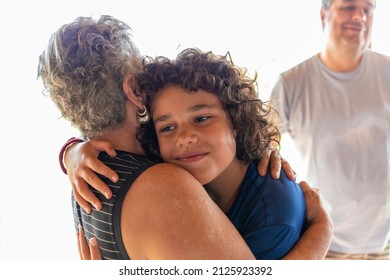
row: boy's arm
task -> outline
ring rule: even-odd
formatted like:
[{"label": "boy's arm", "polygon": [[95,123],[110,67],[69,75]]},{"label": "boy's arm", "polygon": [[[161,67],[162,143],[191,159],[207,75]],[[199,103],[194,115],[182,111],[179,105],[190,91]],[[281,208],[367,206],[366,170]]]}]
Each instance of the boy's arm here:
[{"label": "boy's arm", "polygon": [[91,204],[98,210],[100,210],[102,206],[101,202],[89,189],[88,184],[98,191],[105,195],[106,198],[110,198],[112,193],[109,187],[102,181],[98,178],[97,174],[100,174],[110,179],[111,181],[116,182],[118,178],[117,174],[111,169],[102,163],[98,158],[99,153],[104,151],[111,156],[116,156],[116,152],[112,147],[111,143],[105,140],[90,140],[83,142],[83,140],[79,138],[71,138],[62,146],[59,156],[59,161],[64,173],[68,175],[73,191],[74,196],[79,204],[83,208],[89,213],[91,212]]},{"label": "boy's arm", "polygon": [[67,150],[72,144],[77,143],[83,142],[84,140],[80,138],[76,137],[73,137],[71,138],[65,142],[65,143],[61,148],[59,154],[59,158],[58,156],[60,166],[62,171],[67,175],[68,174],[64,163],[64,156]]},{"label": "boy's arm", "polygon": [[80,257],[81,260],[102,260],[101,252],[98,243],[97,239],[94,237],[91,238],[89,242],[87,242],[86,238],[81,228],[81,226],[76,234],[77,240],[77,244]]}]

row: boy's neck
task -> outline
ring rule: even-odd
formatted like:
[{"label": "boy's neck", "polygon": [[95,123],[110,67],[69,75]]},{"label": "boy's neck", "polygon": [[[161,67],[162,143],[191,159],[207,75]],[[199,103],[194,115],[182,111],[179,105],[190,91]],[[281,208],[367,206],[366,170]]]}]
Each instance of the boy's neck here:
[{"label": "boy's neck", "polygon": [[211,182],[204,186],[206,190],[210,196],[219,207],[226,213],[230,209],[234,202],[239,191],[241,185],[245,176],[247,170],[250,165],[237,159],[234,159],[227,169],[215,179]]}]

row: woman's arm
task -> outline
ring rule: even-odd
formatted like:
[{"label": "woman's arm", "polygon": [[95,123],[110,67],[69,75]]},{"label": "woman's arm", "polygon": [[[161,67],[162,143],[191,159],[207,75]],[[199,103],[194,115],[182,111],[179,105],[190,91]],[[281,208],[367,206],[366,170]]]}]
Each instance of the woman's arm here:
[{"label": "woman's arm", "polygon": [[[307,218],[308,228],[295,246],[283,259],[286,260],[320,260],[324,258],[327,252],[332,237],[333,229],[333,225],[332,221],[322,205],[318,192],[310,187],[306,182],[301,182],[300,185],[305,195],[307,207]],[[81,259],[92,259],[94,260],[101,259],[100,250],[93,239],[88,248],[87,242],[80,229],[78,236],[78,240],[80,256]],[[229,232],[227,241],[235,243],[239,246],[243,246],[244,249],[238,247],[238,252],[246,250],[242,242],[241,238],[233,235],[233,238]],[[251,258],[251,255],[234,255],[242,259]],[[214,242],[218,245],[222,245],[225,244],[215,240],[210,242]],[[229,231],[236,232],[234,228],[230,230],[228,226],[224,231]],[[201,245],[194,242],[194,246],[210,246],[206,244]],[[177,257],[181,259],[185,256],[181,255]],[[222,240],[224,240],[226,236],[221,236]],[[230,250],[234,252],[237,248]],[[156,231],[153,233],[157,233],[160,231]],[[156,238],[156,240],[160,240],[160,238]],[[204,239],[203,243],[207,243]],[[170,234],[169,231],[165,234]],[[174,244],[177,246],[180,244]],[[224,259],[226,257],[220,257]]]},{"label": "woman's arm", "polygon": [[122,239],[130,259],[196,259],[200,260],[213,259],[255,259],[246,243],[234,226],[218,206],[214,203],[200,183],[184,169],[172,164],[163,163],[155,165],[143,172],[133,184],[127,194],[122,205],[121,222]]},{"label": "woman's arm", "polygon": [[[163,163],[151,167],[142,173],[131,186],[124,199],[121,209],[121,218],[120,223],[122,240],[130,259],[137,260],[159,259],[164,260],[205,260],[212,259],[217,260],[242,259],[255,260],[254,256],[241,236],[226,216],[211,199],[201,184],[186,171],[175,165]],[[89,246],[80,228],[78,235],[79,250],[81,259],[101,259],[100,251],[94,240],[90,239]]]},{"label": "woman's arm", "polygon": [[[74,191],[75,196],[81,206],[88,211],[89,201],[99,210],[101,203],[88,189],[87,182],[104,193],[107,187],[95,174],[94,170],[99,173],[103,173],[107,177],[117,175],[97,159],[98,153],[102,150],[110,151],[111,147],[107,141],[102,141],[92,140],[84,143],[72,145],[65,154],[65,161],[68,168],[69,177]],[[284,259],[322,259],[325,255],[329,246],[332,234],[332,222],[323,207],[316,192],[303,182],[301,186],[304,191],[307,207],[307,222],[309,226],[299,241]],[[278,153],[274,151],[269,151],[267,161],[271,163],[271,168],[275,169],[279,172],[281,165],[291,169],[290,175],[294,174],[287,162],[283,161]]]}]

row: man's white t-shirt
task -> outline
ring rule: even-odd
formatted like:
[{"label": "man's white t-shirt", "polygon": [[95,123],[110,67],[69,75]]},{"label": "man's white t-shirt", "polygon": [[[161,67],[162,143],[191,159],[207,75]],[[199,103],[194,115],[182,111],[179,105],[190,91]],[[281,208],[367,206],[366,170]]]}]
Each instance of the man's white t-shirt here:
[{"label": "man's white t-shirt", "polygon": [[351,72],[334,72],[325,67],[316,55],[280,75],[271,95],[271,102],[279,112],[283,132],[289,133],[302,157],[306,172],[305,177],[310,185],[320,189],[325,204],[330,206],[329,210],[334,223],[334,236],[330,250],[345,253],[372,253],[382,251],[390,238],[390,58],[374,52],[366,51],[358,68]]}]

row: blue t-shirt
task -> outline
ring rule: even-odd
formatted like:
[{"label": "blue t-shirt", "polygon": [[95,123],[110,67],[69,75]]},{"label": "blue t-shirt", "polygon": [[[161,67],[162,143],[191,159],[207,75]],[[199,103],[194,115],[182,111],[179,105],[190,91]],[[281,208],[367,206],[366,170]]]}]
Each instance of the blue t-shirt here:
[{"label": "blue t-shirt", "polygon": [[282,171],[278,180],[273,179],[269,173],[263,177],[258,174],[256,167],[256,163],[251,163],[244,178],[244,180],[234,203],[227,213],[227,215],[243,237],[257,259],[280,259],[289,252],[296,243],[300,237],[304,227],[306,207],[304,195],[301,189],[295,182],[288,179],[283,171]]}]

